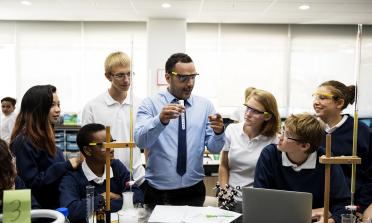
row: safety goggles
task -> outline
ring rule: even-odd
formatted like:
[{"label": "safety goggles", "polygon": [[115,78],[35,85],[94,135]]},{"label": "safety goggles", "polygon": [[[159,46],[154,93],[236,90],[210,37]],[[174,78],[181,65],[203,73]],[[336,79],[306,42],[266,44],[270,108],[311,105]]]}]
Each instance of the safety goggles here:
[{"label": "safety goggles", "polygon": [[269,114],[268,112],[263,112],[258,110],[251,107],[246,104],[242,104],[248,108],[246,109],[245,114],[249,114],[250,112],[251,116],[252,116],[256,118],[260,118],[264,116],[262,115]]},{"label": "safety goggles", "polygon": [[178,79],[180,82],[185,83],[189,82],[190,80],[190,79],[194,82],[199,74],[197,73],[188,75],[184,75],[176,73],[177,72],[171,72],[171,74],[175,75]]},{"label": "safety goggles", "polygon": [[284,140],[287,141],[290,139],[296,141],[300,141],[300,140],[292,138],[288,135],[289,134],[285,132],[285,127],[283,124],[281,127],[281,134],[284,134]]},{"label": "safety goggles", "polygon": [[333,100],[338,100],[339,98],[340,97],[335,97],[335,96],[323,93],[320,93],[319,92],[312,94],[312,95],[314,103],[316,101],[321,102],[328,103]]}]

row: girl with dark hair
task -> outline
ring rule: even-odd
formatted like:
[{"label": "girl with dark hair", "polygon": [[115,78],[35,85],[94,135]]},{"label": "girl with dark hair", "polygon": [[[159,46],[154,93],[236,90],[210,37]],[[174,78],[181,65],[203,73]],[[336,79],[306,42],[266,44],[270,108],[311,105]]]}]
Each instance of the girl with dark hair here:
[{"label": "girl with dark hair", "polygon": [[[12,155],[8,147],[8,145],[4,140],[0,139],[0,195],[0,215],[3,211],[3,207],[2,203],[3,200],[4,190],[8,190],[27,189],[24,183],[17,175],[15,160],[15,159]],[[32,209],[39,209],[41,208],[32,195],[31,196],[31,203]]]},{"label": "girl with dark hair", "polygon": [[32,193],[43,209],[53,209],[58,206],[59,194],[58,188],[63,175],[69,170],[76,169],[81,163],[79,159],[75,158],[65,161],[61,149],[57,148],[54,141],[54,137],[53,126],[57,121],[61,111],[60,104],[56,91],[56,87],[49,85],[39,85],[31,88],[26,92],[22,100],[20,111],[17,117],[11,137],[11,150],[17,159],[17,167],[20,178],[24,181],[27,188],[30,188]]},{"label": "girl with dark hair", "polygon": [[[355,86],[346,86],[338,81],[333,80],[322,83],[318,88],[317,92],[312,95],[314,99],[313,104],[317,117],[325,123],[325,128],[326,134],[332,134],[332,153],[336,156],[352,156],[353,140],[353,129],[354,118],[346,114],[344,115],[340,112],[345,109],[349,104],[353,104],[355,99]],[[356,166],[355,204],[360,206],[359,217],[372,202],[372,132],[367,125],[360,121],[358,121],[357,155],[362,159],[362,163]],[[347,181],[350,188],[351,182],[352,166],[347,164],[341,165]],[[325,137],[321,146],[326,147],[326,141]]]}]

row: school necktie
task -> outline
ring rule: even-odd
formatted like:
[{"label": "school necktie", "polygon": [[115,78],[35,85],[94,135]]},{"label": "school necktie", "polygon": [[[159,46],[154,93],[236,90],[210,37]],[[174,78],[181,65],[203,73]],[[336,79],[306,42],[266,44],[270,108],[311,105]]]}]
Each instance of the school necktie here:
[{"label": "school necktie", "polygon": [[[178,118],[179,120],[178,137],[178,147],[177,166],[177,173],[182,177],[186,172],[187,151],[186,132],[186,111],[185,109],[184,116],[184,130],[182,127],[183,123],[182,122],[182,116],[181,114]],[[187,101],[185,99],[184,104],[186,108],[186,103]],[[177,99],[173,100],[177,103],[178,103],[178,100]]]}]

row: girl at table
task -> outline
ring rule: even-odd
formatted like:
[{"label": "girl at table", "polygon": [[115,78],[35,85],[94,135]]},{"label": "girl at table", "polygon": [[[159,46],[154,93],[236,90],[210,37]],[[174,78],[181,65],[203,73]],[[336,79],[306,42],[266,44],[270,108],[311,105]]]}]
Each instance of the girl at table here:
[{"label": "girl at table", "polygon": [[[3,212],[3,204],[4,190],[10,190],[27,189],[23,181],[17,176],[16,165],[16,160],[11,153],[9,149],[8,145],[4,140],[0,139],[0,195],[0,214],[4,213]],[[41,208],[33,196],[31,194],[31,208],[34,209],[39,209]],[[37,220],[36,218],[33,222]]]},{"label": "girl at table", "polygon": [[255,169],[257,161],[263,148],[267,145],[278,142],[277,133],[278,135],[280,124],[280,118],[277,103],[275,97],[269,92],[263,90],[255,89],[249,96],[246,105],[246,111],[244,117],[245,121],[241,123],[229,125],[226,130],[226,142],[221,155],[221,163],[219,169],[219,180],[221,188],[225,188],[226,184],[237,190],[239,196],[235,197],[237,200],[241,200],[242,191],[238,188],[247,187],[253,187]]},{"label": "girl at table", "polygon": [[81,162],[76,158],[65,161],[61,149],[57,148],[55,144],[54,137],[53,126],[57,121],[61,112],[59,99],[56,93],[56,87],[49,85],[39,85],[31,88],[26,92],[22,100],[20,111],[17,117],[11,137],[11,142],[10,149],[17,159],[16,166],[18,170],[19,177],[24,181],[27,188],[31,189],[31,192],[43,209],[53,209],[58,206],[59,195],[59,191],[58,187],[63,175],[69,170],[76,169]]},{"label": "girl at table", "polygon": [[[326,134],[331,134],[332,136],[331,142],[332,148],[332,153],[336,156],[352,156],[353,140],[353,132],[354,118],[347,114],[341,114],[342,110],[353,104],[355,99],[355,86],[346,86],[339,81],[331,80],[321,84],[313,95],[313,105],[317,117],[325,123],[325,128]],[[362,163],[356,166],[355,204],[360,206],[359,217],[372,202],[372,132],[367,125],[360,121],[358,123],[357,156],[362,159]],[[350,187],[351,183],[352,165],[344,164],[341,166],[349,187]],[[325,137],[321,146],[326,147],[326,141]]]}]

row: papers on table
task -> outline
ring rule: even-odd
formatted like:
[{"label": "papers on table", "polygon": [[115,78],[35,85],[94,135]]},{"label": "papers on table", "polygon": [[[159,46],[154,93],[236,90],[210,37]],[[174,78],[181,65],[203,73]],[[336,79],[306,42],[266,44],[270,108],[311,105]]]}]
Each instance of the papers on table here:
[{"label": "papers on table", "polygon": [[[177,223],[181,222],[188,223],[210,223],[214,222],[221,223],[227,223],[232,221],[238,218],[242,214],[234,212],[221,209],[214,207],[204,207],[182,206],[173,206],[157,205],[153,211],[148,222],[165,222],[169,223],[170,222]],[[205,215],[229,215],[234,217],[213,217],[209,218]]]}]

